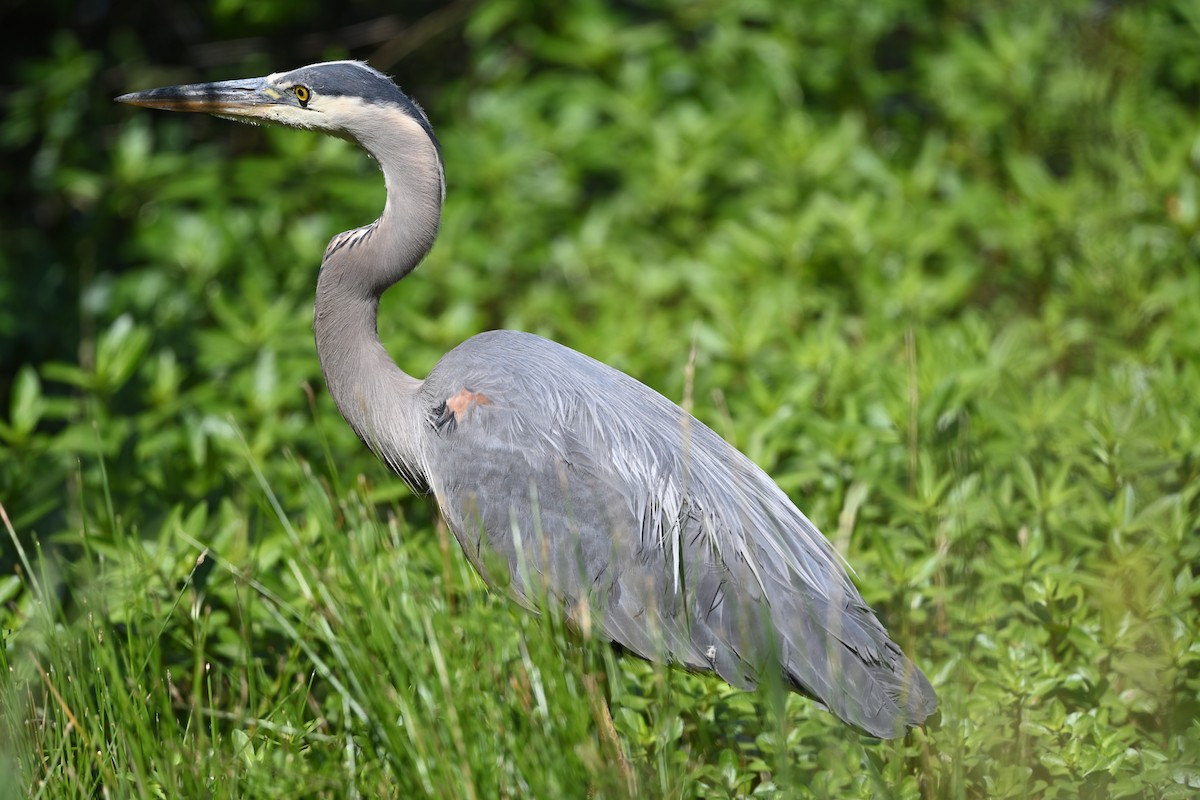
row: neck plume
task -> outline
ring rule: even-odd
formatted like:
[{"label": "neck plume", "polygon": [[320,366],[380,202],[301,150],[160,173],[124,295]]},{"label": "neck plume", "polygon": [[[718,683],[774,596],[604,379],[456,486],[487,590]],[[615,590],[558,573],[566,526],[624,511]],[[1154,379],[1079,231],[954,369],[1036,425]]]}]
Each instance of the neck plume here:
[{"label": "neck plume", "polygon": [[416,396],[422,382],[404,373],[391,359],[376,334],[378,305],[381,293],[412,271],[432,247],[439,225],[444,186],[439,151],[427,132],[412,118],[398,110],[381,126],[376,107],[371,116],[375,123],[365,130],[347,132],[378,161],[384,173],[388,197],[381,217],[372,224],[334,236],[326,250],[317,284],[314,323],[316,346],[326,384],[341,414],[362,441],[414,485],[424,482],[419,432],[425,416]]}]

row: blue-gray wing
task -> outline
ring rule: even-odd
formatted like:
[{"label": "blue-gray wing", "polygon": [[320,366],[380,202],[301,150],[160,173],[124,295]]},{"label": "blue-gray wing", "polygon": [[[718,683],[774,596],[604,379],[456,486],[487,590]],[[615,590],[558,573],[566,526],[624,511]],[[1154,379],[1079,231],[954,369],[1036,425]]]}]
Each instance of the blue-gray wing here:
[{"label": "blue-gray wing", "polygon": [[646,658],[715,672],[733,685],[750,688],[769,670],[781,669],[787,683],[821,701],[841,718],[876,736],[895,737],[933,712],[937,700],[927,680],[891,640],[853,586],[833,548],[763,471],[705,426],[644,385],[592,359],[533,335],[502,331],[476,336],[447,355],[425,382],[423,399],[429,409],[424,471],[446,519],[473,563],[482,570],[497,555],[508,565],[510,590],[521,602],[536,609],[542,596],[562,604],[574,624],[600,634]]}]

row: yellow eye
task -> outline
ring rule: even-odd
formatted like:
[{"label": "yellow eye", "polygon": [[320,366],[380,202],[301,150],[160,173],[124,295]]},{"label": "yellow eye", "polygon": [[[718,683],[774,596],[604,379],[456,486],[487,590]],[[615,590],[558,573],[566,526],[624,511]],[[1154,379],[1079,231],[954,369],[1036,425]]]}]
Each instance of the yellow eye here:
[{"label": "yellow eye", "polygon": [[311,96],[310,91],[307,87],[301,85],[293,86],[293,91],[302,108],[306,106]]}]

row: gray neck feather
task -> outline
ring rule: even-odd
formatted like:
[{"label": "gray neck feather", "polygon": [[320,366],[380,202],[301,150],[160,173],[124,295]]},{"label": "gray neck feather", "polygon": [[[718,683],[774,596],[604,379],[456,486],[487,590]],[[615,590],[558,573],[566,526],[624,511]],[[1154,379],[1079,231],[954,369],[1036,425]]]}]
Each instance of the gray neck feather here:
[{"label": "gray neck feather", "polygon": [[388,199],[381,217],[370,225],[335,236],[326,251],[317,284],[314,321],[316,347],[328,389],[339,410],[360,439],[401,473],[420,482],[424,472],[419,433],[425,411],[415,398],[422,382],[404,373],[391,359],[379,339],[376,328],[379,299],[385,290],[413,270],[432,246],[438,230],[443,193],[442,169],[435,145],[417,123],[398,110],[380,126],[380,109],[370,108],[371,126],[347,132],[374,156],[384,172]]}]

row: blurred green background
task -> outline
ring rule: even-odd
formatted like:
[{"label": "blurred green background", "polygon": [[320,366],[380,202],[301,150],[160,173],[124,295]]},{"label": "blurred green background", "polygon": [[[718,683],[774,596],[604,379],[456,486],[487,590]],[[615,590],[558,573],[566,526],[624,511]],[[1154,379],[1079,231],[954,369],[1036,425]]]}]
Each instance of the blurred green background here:
[{"label": "blurred green background", "polygon": [[[966,3],[659,0],[553,4],[484,0],[447,3],[48,2],[0,11],[6,46],[0,81],[0,503],[7,521],[0,535],[0,796],[610,797],[628,794],[596,704],[607,695],[642,796],[1191,797],[1200,791],[1200,372],[1200,5],[1193,0]],[[153,86],[256,75],[349,56],[387,72],[427,110],[442,141],[449,189],[440,241],[421,269],[383,299],[379,332],[401,367],[419,376],[468,335],[500,326],[539,332],[624,370],[689,408],[770,472],[855,566],[862,593],[940,691],[942,719],[898,743],[863,740],[804,699],[738,693],[716,681],[624,660],[483,590],[425,499],[414,497],[355,441],[325,394],[311,339],[311,290],[326,241],[377,216],[385,193],[376,167],[345,141],[116,106],[112,96]]]}]

